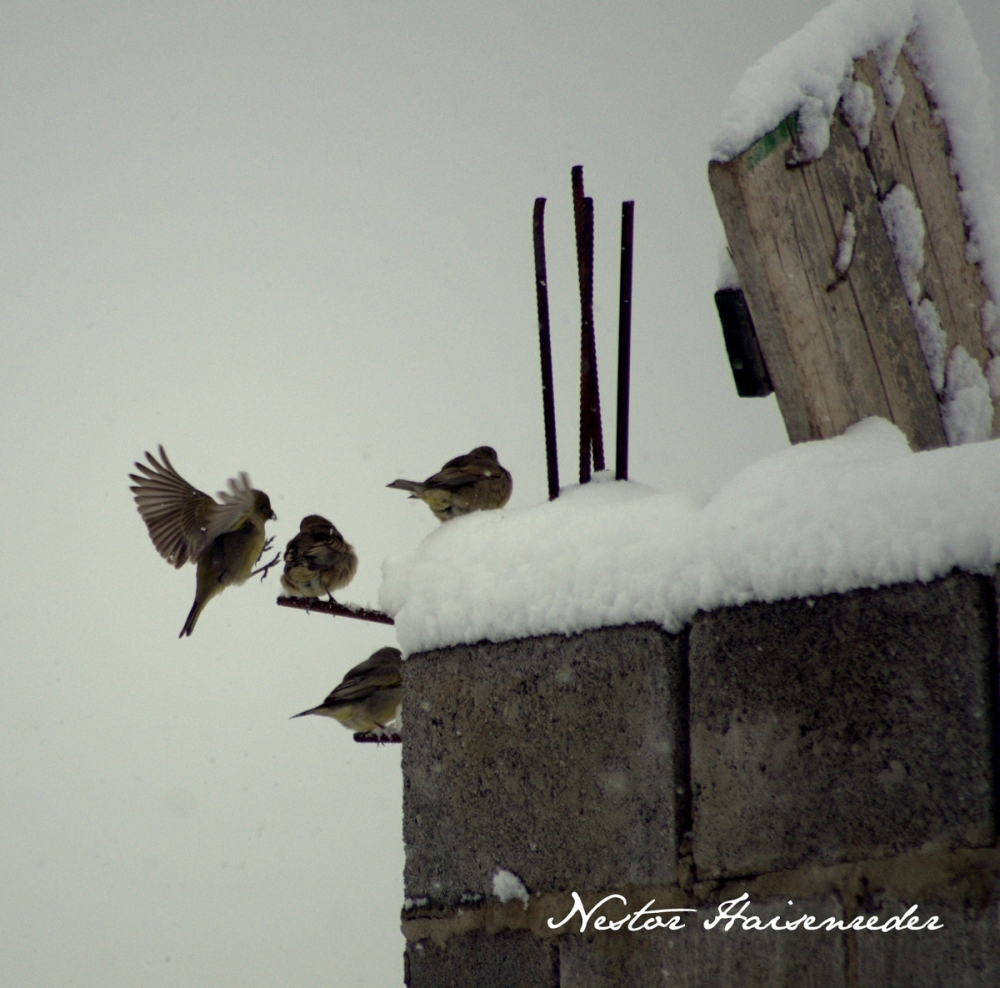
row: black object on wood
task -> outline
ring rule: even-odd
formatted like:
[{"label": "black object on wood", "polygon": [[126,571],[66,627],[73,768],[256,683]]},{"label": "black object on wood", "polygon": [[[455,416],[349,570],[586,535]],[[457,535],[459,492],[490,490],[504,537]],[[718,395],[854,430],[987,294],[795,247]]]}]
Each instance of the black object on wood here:
[{"label": "black object on wood", "polygon": [[549,499],[553,500],[559,496],[559,482],[550,331],[544,235],[544,211],[546,199],[541,197],[535,200],[533,221],[534,257],[540,348],[543,406]]},{"label": "black object on wood", "polygon": [[715,301],[721,321],[726,348],[738,395],[742,397],[766,397],[774,392],[756,334],[752,318],[741,288],[726,288],[715,292]]},{"label": "black object on wood", "polygon": [[593,281],[594,233],[593,200],[583,195],[583,166],[572,167],[571,176],[573,195],[581,305],[581,391],[580,414],[580,484],[590,482],[592,453],[594,470],[600,471],[605,469],[593,311]]},{"label": "black object on wood", "polygon": [[315,598],[289,597],[277,597],[277,605],[314,612],[325,613],[334,616],[338,615],[381,624],[394,625],[394,621],[392,617],[380,611],[363,608],[359,606],[342,604],[332,601]]},{"label": "black object on wood", "polygon": [[618,363],[616,435],[616,480],[628,480],[628,469],[629,405],[630,379],[631,310],[633,254],[634,201],[622,202],[622,229],[620,283]]}]

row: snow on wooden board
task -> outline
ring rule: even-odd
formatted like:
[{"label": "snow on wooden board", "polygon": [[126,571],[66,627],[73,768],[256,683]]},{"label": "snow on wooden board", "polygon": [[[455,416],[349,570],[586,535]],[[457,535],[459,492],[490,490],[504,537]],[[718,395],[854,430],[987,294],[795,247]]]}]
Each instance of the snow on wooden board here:
[{"label": "snow on wooden board", "polygon": [[[867,415],[884,415],[901,427],[916,449],[980,440],[999,434],[1000,416],[994,416],[989,382],[998,383],[996,311],[987,289],[996,274],[998,213],[991,177],[992,132],[978,55],[961,11],[952,0],[839,0],[745,73],[727,109],[723,131],[714,144],[710,178],[791,440],[830,437]],[[854,232],[850,263],[844,263],[842,236],[848,220]]]}]

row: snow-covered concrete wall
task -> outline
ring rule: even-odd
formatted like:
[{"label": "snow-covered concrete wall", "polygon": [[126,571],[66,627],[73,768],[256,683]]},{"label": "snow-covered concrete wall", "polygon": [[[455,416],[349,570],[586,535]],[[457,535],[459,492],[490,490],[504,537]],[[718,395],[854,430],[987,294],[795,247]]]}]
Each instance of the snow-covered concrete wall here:
[{"label": "snow-covered concrete wall", "polygon": [[1000,440],[913,454],[899,430],[882,419],[868,419],[835,439],[797,445],[750,466],[710,498],[661,493],[639,483],[610,481],[566,490],[558,500],[527,508],[477,513],[446,523],[422,541],[414,553],[386,560],[379,604],[394,617],[403,654],[459,644],[578,632],[597,627],[652,621],[676,633],[698,612],[751,601],[773,601],[942,577],[955,568],[989,574],[1000,562]]},{"label": "snow-covered concrete wall", "polygon": [[[702,612],[676,635],[650,623],[412,654],[403,674],[407,729],[403,752],[407,962],[410,987],[457,985],[593,986],[663,984],[919,986],[1000,984],[1000,884],[996,590],[994,578],[956,572],[938,581]],[[684,928],[631,927],[608,927],[646,905]],[[711,921],[746,892],[750,903],[730,934]],[[878,926],[911,910],[926,927],[887,934]],[[812,930],[783,927],[806,914],[853,928]],[[587,912],[604,899],[582,930],[574,892]],[[780,916],[779,930],[743,929],[749,925]]]}]

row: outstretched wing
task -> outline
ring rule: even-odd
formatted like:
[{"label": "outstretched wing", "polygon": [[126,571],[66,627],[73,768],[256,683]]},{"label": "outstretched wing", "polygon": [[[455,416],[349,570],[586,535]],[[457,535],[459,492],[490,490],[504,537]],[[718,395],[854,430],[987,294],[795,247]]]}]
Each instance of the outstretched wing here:
[{"label": "outstretched wing", "polygon": [[195,488],[177,473],[160,444],[159,449],[160,461],[147,451],[148,466],[137,461],[135,465],[140,474],[129,474],[135,485],[131,487],[139,512],[146,524],[155,548],[170,563],[179,569],[189,560],[195,560],[206,544],[205,526],[212,509],[218,506],[210,496]]},{"label": "outstretched wing", "polygon": [[189,561],[196,561],[207,546],[220,534],[235,529],[246,512],[252,509],[253,497],[246,474],[239,475],[244,487],[238,487],[234,480],[229,481],[233,494],[224,495],[226,502],[220,505],[210,496],[195,488],[177,473],[160,444],[159,460],[147,451],[146,455],[149,465],[137,462],[135,466],[140,473],[129,476],[136,483],[131,487],[139,512],[146,524],[155,548],[172,565],[179,568]]},{"label": "outstretched wing", "polygon": [[210,543],[219,535],[235,530],[256,508],[256,492],[253,487],[249,475],[245,472],[240,472],[237,478],[228,479],[229,492],[221,491],[216,495],[222,500],[221,504],[214,503],[206,526],[205,535]]}]

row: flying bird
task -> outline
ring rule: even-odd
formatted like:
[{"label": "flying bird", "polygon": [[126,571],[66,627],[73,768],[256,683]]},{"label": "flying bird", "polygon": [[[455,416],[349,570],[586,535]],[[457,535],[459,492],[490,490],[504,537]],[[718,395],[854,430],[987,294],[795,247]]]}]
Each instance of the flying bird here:
[{"label": "flying bird", "polygon": [[512,494],[512,478],[510,473],[498,463],[496,451],[486,445],[447,462],[441,470],[421,483],[402,479],[394,480],[388,487],[411,492],[410,496],[424,501],[439,520],[444,521],[479,510],[499,509],[505,506]]},{"label": "flying bird", "polygon": [[135,462],[138,473],[128,475],[135,483],[131,490],[155,548],[172,565],[180,569],[188,560],[197,564],[196,592],[194,602],[179,636],[190,635],[205,605],[228,586],[245,582],[265,548],[265,522],[276,518],[266,493],[252,488],[249,476],[243,472],[228,481],[229,492],[219,492],[220,503],[191,485],[177,473],[160,444],[159,461],[147,451],[148,465]]},{"label": "flying bird", "polygon": [[399,648],[385,647],[375,652],[366,660],[350,670],[339,685],[330,693],[322,704],[293,716],[298,717],[313,714],[331,717],[353,731],[371,733],[383,736],[389,733],[387,725],[398,718],[402,697],[402,656]]}]

